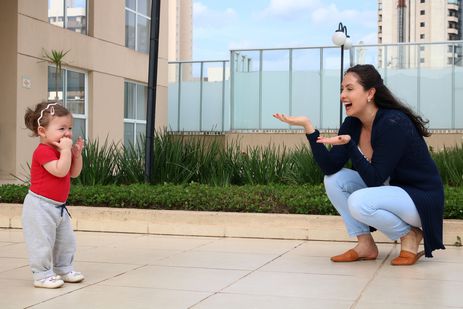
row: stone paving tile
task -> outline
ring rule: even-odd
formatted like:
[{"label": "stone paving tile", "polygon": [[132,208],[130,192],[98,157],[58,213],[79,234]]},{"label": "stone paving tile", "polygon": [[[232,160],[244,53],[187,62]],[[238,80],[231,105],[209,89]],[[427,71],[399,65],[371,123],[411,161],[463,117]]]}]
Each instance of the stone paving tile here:
[{"label": "stone paving tile", "polygon": [[192,309],[232,309],[241,308],[264,309],[297,309],[318,308],[341,309],[345,309],[350,308],[354,301],[329,300],[323,299],[312,299],[304,297],[283,297],[268,295],[263,296],[242,294],[218,293],[204,300],[198,304],[192,307]]},{"label": "stone paving tile", "polygon": [[215,292],[225,288],[248,274],[248,271],[189,267],[146,266],[140,268],[104,282],[105,285],[134,287],[164,289],[173,289],[186,291],[207,292]]},{"label": "stone paving tile", "polygon": [[81,284],[65,284],[62,288],[51,290],[34,288],[21,229],[0,229],[0,308],[161,308],[227,309],[320,308],[396,308],[400,309],[433,308],[463,308],[461,293],[463,289],[463,248],[448,246],[447,250],[437,251],[434,259],[422,259],[412,267],[390,267],[390,260],[398,254],[400,246],[396,244],[379,244],[380,254],[378,260],[353,263],[332,263],[328,257],[352,248],[353,242],[342,242],[203,237],[111,233],[76,232],[78,248],[74,267],[85,274],[86,278]]},{"label": "stone paving tile", "polygon": [[119,308],[142,309],[150,308],[171,309],[181,309],[188,308],[210,295],[210,293],[160,289],[154,289],[134,287],[123,287],[99,285],[95,285],[42,303],[32,307],[35,308],[51,309],[74,308],[87,308],[98,309]]},{"label": "stone paving tile", "polygon": [[191,267],[193,267],[223,269],[248,270],[253,270],[266,264],[277,258],[277,255],[265,254],[255,254],[222,252],[194,251],[190,251],[159,260],[156,265]]}]

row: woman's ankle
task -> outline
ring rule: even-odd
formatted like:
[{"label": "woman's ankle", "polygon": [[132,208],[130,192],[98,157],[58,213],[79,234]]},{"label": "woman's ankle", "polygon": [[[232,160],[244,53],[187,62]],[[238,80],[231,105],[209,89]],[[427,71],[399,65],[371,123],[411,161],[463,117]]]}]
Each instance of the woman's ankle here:
[{"label": "woman's ankle", "polygon": [[364,234],[366,235],[361,235],[357,236],[358,240],[358,242],[355,248],[353,249],[360,255],[358,256],[367,257],[375,257],[379,254],[378,248],[371,234]]},{"label": "woman's ankle", "polygon": [[414,227],[412,227],[408,233],[402,237],[401,238],[401,250],[408,251],[408,252],[417,253],[419,248],[419,245],[423,237],[422,238],[422,233],[421,229]]}]

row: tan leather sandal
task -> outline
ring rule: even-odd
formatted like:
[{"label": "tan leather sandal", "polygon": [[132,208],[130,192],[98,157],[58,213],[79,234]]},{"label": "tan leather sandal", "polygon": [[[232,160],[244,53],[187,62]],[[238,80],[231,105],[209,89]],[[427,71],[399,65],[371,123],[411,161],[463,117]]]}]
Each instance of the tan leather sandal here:
[{"label": "tan leather sandal", "polygon": [[331,257],[331,261],[336,262],[352,262],[366,260],[374,260],[378,257],[360,257],[356,251],[352,249],[350,249],[342,254],[335,256]]},{"label": "tan leather sandal", "polygon": [[398,266],[404,266],[413,265],[424,255],[424,251],[417,252],[416,254],[405,250],[401,250],[400,255],[392,260],[391,261],[391,265]]}]

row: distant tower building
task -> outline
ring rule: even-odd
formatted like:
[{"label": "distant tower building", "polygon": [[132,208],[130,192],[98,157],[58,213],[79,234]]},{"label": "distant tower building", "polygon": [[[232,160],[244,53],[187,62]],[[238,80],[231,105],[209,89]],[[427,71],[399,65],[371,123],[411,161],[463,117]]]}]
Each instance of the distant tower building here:
[{"label": "distant tower building", "polygon": [[[462,0],[378,0],[378,43],[385,44],[407,42],[441,42],[462,39],[463,26],[462,17]],[[399,68],[415,67],[419,60],[420,66],[432,67],[452,64],[454,60],[461,61],[462,53],[461,48],[453,48],[453,44],[445,47],[420,46],[418,51],[413,47],[404,46],[396,48],[388,48],[387,54],[381,48],[379,54],[379,66]],[[443,53],[448,57],[442,57]]]},{"label": "distant tower building", "polygon": [[[188,61],[192,60],[192,48],[193,26],[193,7],[192,0],[168,0],[168,14],[169,18],[168,33],[168,61]],[[191,65],[184,65],[182,68],[184,78],[191,78]],[[173,66],[169,66],[169,81],[175,81],[177,72]]]},{"label": "distant tower building", "polygon": [[192,27],[193,17],[192,0],[168,0],[169,10],[169,37],[168,60],[171,61],[192,60]]}]

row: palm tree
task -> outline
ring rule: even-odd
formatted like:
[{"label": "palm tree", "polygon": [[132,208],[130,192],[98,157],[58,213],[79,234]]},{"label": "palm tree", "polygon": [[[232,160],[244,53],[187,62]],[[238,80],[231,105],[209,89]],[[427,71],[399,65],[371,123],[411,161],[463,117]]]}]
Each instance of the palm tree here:
[{"label": "palm tree", "polygon": [[55,96],[55,100],[58,101],[59,100],[58,91],[58,77],[61,73],[62,69],[62,65],[66,63],[63,60],[66,55],[70,50],[65,51],[61,50],[52,50],[49,52],[44,49],[43,48],[43,52],[42,56],[44,60],[42,61],[46,61],[51,63],[55,65],[55,89],[56,93]]}]

